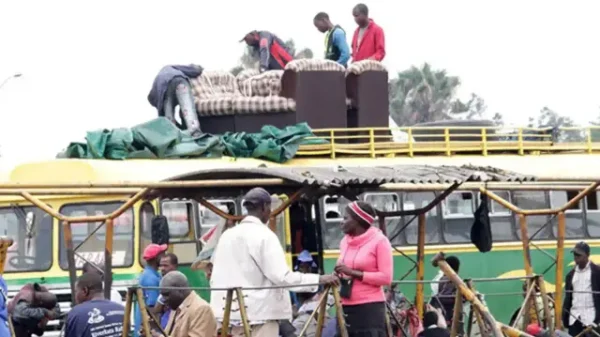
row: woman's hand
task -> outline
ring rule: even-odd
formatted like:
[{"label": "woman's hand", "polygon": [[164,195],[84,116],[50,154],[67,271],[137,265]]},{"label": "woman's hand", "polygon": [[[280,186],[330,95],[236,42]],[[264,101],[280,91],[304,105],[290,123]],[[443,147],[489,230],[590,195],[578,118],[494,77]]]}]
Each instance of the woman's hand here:
[{"label": "woman's hand", "polygon": [[353,278],[362,279],[363,275],[364,274],[360,271],[349,268],[349,267],[342,263],[339,263],[334,269],[334,271],[339,274],[343,274],[347,276],[349,276]]},{"label": "woman's hand", "polygon": [[348,276],[351,276],[351,273],[354,271],[343,263],[335,266],[334,271],[339,274],[344,274]]}]

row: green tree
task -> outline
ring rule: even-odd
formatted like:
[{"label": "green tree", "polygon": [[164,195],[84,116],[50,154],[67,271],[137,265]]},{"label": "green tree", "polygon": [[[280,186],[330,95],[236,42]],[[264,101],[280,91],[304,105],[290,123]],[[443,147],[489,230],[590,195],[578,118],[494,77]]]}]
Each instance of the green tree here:
[{"label": "green tree", "polygon": [[497,112],[493,115],[492,120],[496,126],[503,126],[504,124],[503,116],[501,113]]},{"label": "green tree", "polygon": [[464,102],[455,97],[457,89],[460,85],[460,79],[456,76],[449,76],[445,70],[435,70],[426,62],[423,66],[419,67],[414,66],[399,73],[397,78],[390,81],[389,89],[390,115],[399,126],[403,126],[454,118],[471,119],[478,119],[484,117],[487,107],[483,98],[473,93],[468,101]]},{"label": "green tree", "polygon": [[530,118],[530,126],[538,128],[550,128],[558,132],[556,139],[559,142],[579,142],[585,140],[584,133],[580,130],[558,130],[558,128],[565,127],[572,127],[576,126],[575,122],[569,117],[561,115],[555,111],[547,107],[543,107],[534,123],[534,118]]},{"label": "green tree", "polygon": [[[237,66],[231,69],[231,71],[235,76],[240,72],[245,69],[259,69],[259,55],[254,48],[247,47],[244,52],[240,58]],[[297,52],[296,46],[294,40],[290,39],[285,42],[288,47],[293,55],[295,59],[312,58],[314,57],[312,50],[308,48],[304,48]]]},{"label": "green tree", "polygon": [[[600,141],[600,128],[592,128],[591,131],[591,139],[593,142],[597,142]],[[589,122],[590,125],[594,127],[600,126],[600,113],[596,118],[596,119]]]}]

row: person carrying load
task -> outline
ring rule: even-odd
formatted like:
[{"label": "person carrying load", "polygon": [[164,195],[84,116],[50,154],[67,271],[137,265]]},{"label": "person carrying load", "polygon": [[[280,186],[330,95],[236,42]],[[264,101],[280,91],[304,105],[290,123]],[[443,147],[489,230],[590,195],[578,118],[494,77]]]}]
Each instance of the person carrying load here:
[{"label": "person carrying load", "polygon": [[[151,90],[148,96],[149,103],[158,110],[159,117],[165,117],[178,126],[183,129],[187,129],[194,138],[201,135],[200,123],[197,115],[191,85],[189,80],[200,76],[203,72],[203,68],[197,65],[170,65],[162,68],[156,76],[153,83]],[[179,126],[175,119],[175,108],[178,104],[180,108],[180,114],[184,124]]]},{"label": "person carrying load", "polygon": [[293,60],[293,56],[288,46],[279,38],[274,34],[270,32],[253,30],[245,35],[239,42],[245,42],[251,49],[254,55],[258,55],[260,59],[259,64],[259,69],[261,73],[270,70],[283,70],[288,63]]}]

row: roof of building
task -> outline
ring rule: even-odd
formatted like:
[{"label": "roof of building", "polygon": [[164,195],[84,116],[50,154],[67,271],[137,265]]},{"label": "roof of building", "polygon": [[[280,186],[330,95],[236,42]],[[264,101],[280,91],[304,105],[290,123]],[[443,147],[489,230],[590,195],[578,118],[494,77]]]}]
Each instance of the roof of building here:
[{"label": "roof of building", "polygon": [[514,182],[535,181],[535,177],[502,170],[490,167],[483,167],[465,166],[461,167],[449,166],[401,165],[366,167],[362,166],[304,167],[265,167],[243,168],[232,168],[201,170],[172,178],[171,180],[221,179],[258,178],[283,178],[287,183],[296,185],[343,186],[379,185],[387,183],[443,184],[448,183],[460,183],[468,181],[479,181],[486,182],[495,181]]}]

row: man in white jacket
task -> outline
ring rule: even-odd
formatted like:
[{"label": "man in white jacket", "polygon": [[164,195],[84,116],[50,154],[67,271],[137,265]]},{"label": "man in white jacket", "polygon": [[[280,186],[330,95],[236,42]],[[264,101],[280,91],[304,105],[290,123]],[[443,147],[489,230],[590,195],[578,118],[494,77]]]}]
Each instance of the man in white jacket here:
[{"label": "man in white jacket", "polygon": [[[292,288],[296,291],[316,292],[318,288],[317,284],[335,284],[339,281],[335,275],[308,274],[291,271],[287,264],[283,250],[277,237],[266,224],[269,220],[271,211],[271,195],[263,188],[254,188],[245,195],[243,205],[247,210],[247,216],[236,226],[223,233],[214,252],[212,277],[210,283],[212,288],[265,287],[264,289],[243,290],[245,305],[253,337],[277,337],[279,330],[278,320],[292,320],[292,311],[289,288],[268,288],[275,286],[301,286]],[[244,336],[237,298],[234,294],[230,319],[232,328],[231,333],[233,337]],[[211,307],[218,321],[222,321],[224,314],[226,291],[212,291],[211,296]]]}]

